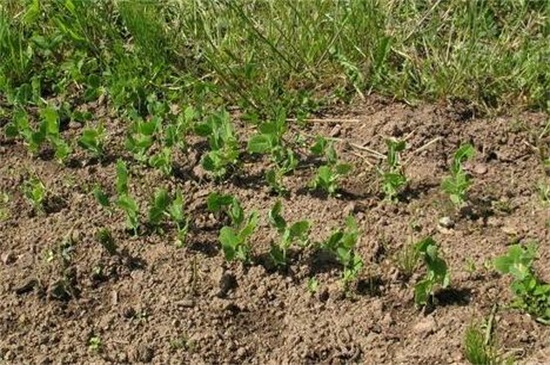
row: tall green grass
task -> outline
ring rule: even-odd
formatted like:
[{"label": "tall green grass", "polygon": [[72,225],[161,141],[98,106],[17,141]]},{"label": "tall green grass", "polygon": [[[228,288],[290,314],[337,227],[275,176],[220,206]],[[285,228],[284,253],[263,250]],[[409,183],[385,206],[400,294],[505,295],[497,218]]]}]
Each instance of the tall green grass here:
[{"label": "tall green grass", "polygon": [[411,102],[422,100],[462,100],[482,109],[545,108],[550,95],[550,3],[543,1],[459,1],[283,0],[242,0],[222,1],[200,0],[132,1],[100,0],[54,0],[47,2],[32,0],[6,0],[0,7],[0,50],[3,60],[0,70],[0,90],[11,99],[26,102],[40,96],[74,95],[75,91],[100,85],[118,108],[133,107],[144,111],[147,98],[168,98],[172,100],[240,106],[265,112],[282,105],[296,113],[313,111],[323,106],[376,92]]}]

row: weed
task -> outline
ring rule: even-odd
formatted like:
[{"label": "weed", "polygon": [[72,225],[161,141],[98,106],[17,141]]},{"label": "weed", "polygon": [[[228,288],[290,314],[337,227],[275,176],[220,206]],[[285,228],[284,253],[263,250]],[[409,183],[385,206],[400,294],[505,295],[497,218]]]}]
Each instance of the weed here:
[{"label": "weed", "polygon": [[231,123],[230,117],[227,112],[218,112],[208,117],[206,121],[195,126],[195,132],[200,136],[207,137],[209,144],[210,150],[207,154],[203,156],[201,163],[204,169],[212,173],[215,178],[222,178],[226,175],[228,166],[238,163],[239,153],[237,139]]},{"label": "weed", "polygon": [[407,278],[411,277],[416,270],[418,266],[418,262],[420,258],[420,253],[418,249],[416,244],[408,243],[396,253],[395,258],[395,262],[400,272]]},{"label": "weed", "polygon": [[107,251],[109,255],[116,255],[118,247],[112,235],[111,231],[107,228],[102,228],[98,231],[97,235],[97,239],[103,248]]},{"label": "weed", "polygon": [[101,352],[103,345],[101,338],[99,336],[93,335],[95,336],[90,337],[88,341],[88,347],[89,351],[96,353],[97,353]]},{"label": "weed", "polygon": [[346,220],[346,227],[333,232],[328,239],[321,243],[321,247],[334,255],[343,268],[342,279],[342,283],[345,289],[349,289],[349,285],[358,278],[359,274],[364,267],[364,263],[360,256],[354,251],[358,239],[359,233],[355,219],[350,215]]},{"label": "weed", "polygon": [[431,237],[427,237],[416,244],[416,249],[423,260],[426,267],[427,271],[423,279],[416,284],[414,289],[415,295],[415,303],[419,306],[423,306],[427,305],[429,301],[433,300],[435,288],[438,284],[442,288],[448,287],[450,283],[450,275],[448,271],[446,262],[438,255],[438,247],[436,242]]},{"label": "weed", "polygon": [[501,363],[491,342],[487,342],[486,335],[479,324],[472,324],[467,327],[464,337],[463,348],[465,359],[472,365],[497,365]]},{"label": "weed", "polygon": [[382,189],[387,200],[394,202],[397,198],[398,195],[408,183],[406,176],[404,174],[400,161],[400,154],[406,147],[406,142],[401,140],[387,139],[386,143],[388,150],[386,158],[386,166],[383,168],[378,168],[378,172],[382,180]]},{"label": "weed", "polygon": [[196,345],[195,341],[194,341],[187,336],[185,335],[184,335],[170,341],[170,347],[173,349],[180,349],[192,352],[195,350]]},{"label": "weed", "polygon": [[544,282],[537,276],[533,267],[533,262],[537,255],[537,247],[536,243],[532,242],[525,246],[519,245],[514,245],[509,248],[507,254],[497,258],[494,262],[494,266],[496,270],[503,274],[510,274],[513,279],[511,286],[512,291],[516,297],[511,306],[532,315],[539,322],[545,324],[550,324],[550,285]]},{"label": "weed", "polygon": [[280,236],[279,240],[277,244],[272,244],[271,248],[270,255],[274,263],[278,266],[285,267],[288,263],[287,253],[292,244],[296,241],[300,242],[301,245],[307,245],[308,239],[307,235],[310,228],[310,223],[307,221],[299,221],[289,225],[286,220],[282,216],[282,205],[281,201],[277,201],[270,211],[268,218],[270,224],[276,229]]},{"label": "weed", "polygon": [[266,172],[266,180],[272,190],[279,194],[284,194],[286,190],[282,183],[283,176],[294,171],[298,164],[298,160],[293,150],[284,144],[284,135],[287,131],[286,114],[280,111],[274,121],[264,123],[259,126],[259,133],[252,137],[248,142],[248,152],[253,153],[268,154],[271,158],[272,164],[275,165]]},{"label": "weed", "polygon": [[25,197],[31,204],[35,213],[44,213],[44,203],[46,198],[47,192],[46,188],[42,181],[37,177],[33,177],[24,183],[22,187],[23,193]]},{"label": "weed", "polygon": [[326,164],[319,167],[315,176],[310,185],[312,189],[320,189],[332,196],[336,195],[339,186],[338,184],[340,179],[352,170],[352,166],[348,164],[338,163],[338,158],[335,150],[331,142],[321,136],[317,138],[316,143],[312,146],[311,151],[315,155],[324,157]]},{"label": "weed", "polygon": [[310,277],[308,280],[307,285],[307,289],[309,293],[314,294],[319,290],[319,283],[316,277]]},{"label": "weed", "polygon": [[469,144],[464,144],[455,152],[450,170],[451,175],[443,180],[442,185],[443,191],[449,195],[450,199],[455,206],[462,206],[466,199],[466,194],[471,184],[471,180],[464,170],[462,164],[467,160],[472,158],[475,154],[475,150],[473,146]]}]

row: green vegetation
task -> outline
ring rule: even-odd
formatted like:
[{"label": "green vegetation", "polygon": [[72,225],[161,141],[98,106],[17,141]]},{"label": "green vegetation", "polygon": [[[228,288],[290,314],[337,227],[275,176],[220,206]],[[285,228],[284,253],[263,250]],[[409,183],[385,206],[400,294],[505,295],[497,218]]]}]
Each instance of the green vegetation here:
[{"label": "green vegetation", "polygon": [[545,324],[550,324],[550,285],[544,282],[537,276],[533,267],[533,263],[537,254],[537,247],[535,243],[531,243],[525,246],[515,245],[509,247],[507,254],[494,260],[494,267],[502,274],[510,274],[513,279],[511,286],[512,291],[515,295],[515,299],[512,306],[521,310],[531,315],[538,321]]},{"label": "green vegetation", "polygon": [[388,150],[386,157],[386,166],[383,168],[379,168],[379,173],[382,180],[382,189],[386,198],[390,201],[395,201],[398,195],[407,184],[407,179],[403,172],[400,162],[400,154],[406,147],[405,141],[403,141],[392,139],[387,139],[386,143]]},{"label": "green vegetation", "polygon": [[443,288],[449,287],[450,281],[450,274],[446,262],[438,255],[438,246],[432,237],[427,237],[416,244],[416,249],[419,255],[423,260],[427,271],[423,279],[416,284],[414,290],[415,296],[415,303],[419,306],[425,306],[431,301],[432,301],[436,286]]},{"label": "green vegetation", "polygon": [[25,197],[31,204],[35,213],[44,213],[44,203],[46,198],[47,192],[46,187],[42,181],[38,177],[34,176],[24,183],[22,187],[22,190]]},{"label": "green vegetation", "polygon": [[466,194],[471,184],[471,180],[463,169],[462,164],[467,160],[472,158],[475,154],[475,150],[473,146],[469,144],[466,144],[459,147],[459,149],[455,152],[450,170],[451,176],[444,179],[442,183],[442,188],[444,192],[448,194],[453,204],[460,207],[465,203],[466,198]]},{"label": "green vegetation", "polygon": [[342,279],[342,283],[346,291],[349,287],[349,285],[357,279],[359,274],[364,267],[364,263],[360,256],[354,251],[359,235],[357,224],[355,220],[351,215],[346,220],[346,224],[345,229],[339,229],[333,232],[328,239],[321,243],[321,248],[330,252],[343,267]]},{"label": "green vegetation", "polygon": [[335,150],[331,142],[320,135],[310,150],[315,155],[324,157],[325,163],[318,168],[316,174],[310,184],[313,189],[321,189],[331,196],[335,196],[339,187],[338,183],[341,178],[352,170],[352,165],[338,162],[338,158]]}]

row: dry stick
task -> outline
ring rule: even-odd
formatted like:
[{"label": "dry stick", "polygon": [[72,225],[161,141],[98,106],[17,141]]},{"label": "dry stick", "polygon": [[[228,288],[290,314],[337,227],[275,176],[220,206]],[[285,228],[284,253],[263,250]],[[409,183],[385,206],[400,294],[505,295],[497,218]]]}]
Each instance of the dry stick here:
[{"label": "dry stick", "polygon": [[373,157],[375,157],[379,159],[386,159],[386,156],[377,151],[361,145],[355,143],[349,142],[349,145],[354,148],[361,150],[366,151],[373,155]]},{"label": "dry stick", "polygon": [[411,156],[403,163],[403,166],[405,166],[409,164],[414,155],[421,152],[425,150],[430,146],[435,143],[441,140],[443,138],[441,137],[437,137],[434,139],[412,152]]}]

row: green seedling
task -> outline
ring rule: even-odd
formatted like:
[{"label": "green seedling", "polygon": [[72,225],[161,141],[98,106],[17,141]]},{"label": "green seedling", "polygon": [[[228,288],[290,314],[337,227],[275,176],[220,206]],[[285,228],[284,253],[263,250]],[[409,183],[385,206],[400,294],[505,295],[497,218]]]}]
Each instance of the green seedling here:
[{"label": "green seedling", "polygon": [[118,195],[116,202],[116,206],[120,208],[126,214],[126,223],[128,228],[133,230],[135,236],[138,236],[139,222],[139,210],[136,200],[129,195],[128,182],[128,171],[126,165],[122,160],[118,160],[116,166],[117,174],[116,187]]},{"label": "green seedling", "polygon": [[414,290],[414,297],[416,305],[421,306],[425,306],[432,300],[437,286],[444,288],[448,287],[450,283],[450,274],[448,270],[446,262],[438,255],[438,246],[432,237],[427,237],[416,244],[416,249],[420,256],[423,260],[427,271],[423,279],[416,284]]},{"label": "green seedling", "polygon": [[41,115],[41,122],[38,133],[35,137],[36,139],[38,149],[43,141],[49,141],[55,151],[55,157],[62,163],[66,160],[72,151],[71,147],[64,141],[60,134],[59,117],[57,110],[49,106],[48,106],[41,110],[40,117]]},{"label": "green seedling", "polygon": [[316,277],[310,277],[308,280],[307,284],[307,288],[309,293],[314,294],[319,290],[319,283]]},{"label": "green seedling", "polygon": [[408,243],[395,255],[395,262],[399,270],[406,278],[410,278],[416,270],[418,266],[418,262],[420,258],[420,253],[417,249],[416,245],[412,243]]},{"label": "green seedling", "polygon": [[92,336],[88,341],[88,347],[89,351],[96,353],[97,353],[101,352],[102,348],[102,341],[100,337],[98,336]]},{"label": "green seedling", "polygon": [[507,254],[494,260],[494,266],[496,270],[503,274],[510,274],[513,279],[511,286],[512,291],[515,296],[512,306],[531,315],[539,322],[547,325],[550,324],[550,285],[542,281],[537,275],[533,267],[533,263],[537,255],[537,245],[533,242],[524,247],[521,245],[514,245],[509,248]]},{"label": "green seedling", "polygon": [[105,153],[104,149],[105,131],[104,125],[100,122],[96,128],[88,127],[83,129],[82,134],[78,141],[78,145],[92,154],[92,156],[100,160],[104,158]]},{"label": "green seedling", "polygon": [[155,141],[155,136],[158,130],[160,129],[161,121],[160,117],[155,116],[149,121],[145,121],[135,113],[133,113],[133,117],[134,121],[130,129],[129,135],[127,136],[126,143],[126,147],[133,155],[136,160],[142,163],[146,163],[148,159],[148,152]]},{"label": "green seedling", "polygon": [[467,191],[471,185],[471,178],[467,175],[462,166],[463,163],[473,157],[475,153],[474,147],[470,144],[464,144],[455,152],[450,170],[451,176],[445,178],[442,183],[442,188],[445,193],[449,195],[451,202],[456,206],[460,207],[465,203]]},{"label": "green seedling", "polygon": [[263,123],[259,127],[259,133],[252,137],[248,142],[248,149],[249,153],[267,154],[270,156],[273,167],[268,170],[265,177],[267,182],[273,191],[279,194],[284,194],[286,190],[282,183],[283,176],[292,172],[296,169],[298,162],[296,155],[292,149],[284,145],[284,135],[287,130],[286,115],[281,113],[275,121]]},{"label": "green seedling", "polygon": [[195,126],[195,132],[200,136],[207,137],[210,149],[210,151],[202,157],[201,163],[204,169],[212,173],[215,178],[222,178],[226,175],[228,167],[237,163],[239,155],[238,142],[228,113],[226,111],[214,114],[209,117],[206,122],[199,124]]},{"label": "green seedling", "polygon": [[109,254],[110,255],[116,255],[118,247],[112,235],[111,231],[107,228],[102,228],[98,231],[97,235],[97,239],[101,245]]},{"label": "green seedling", "polygon": [[176,191],[175,197],[171,203],[167,208],[167,211],[170,217],[175,224],[177,229],[177,237],[175,242],[177,247],[182,247],[186,244],[186,239],[189,229],[189,219],[185,216],[184,209],[184,202],[182,193],[180,191]]},{"label": "green seedling", "polygon": [[226,261],[232,261],[236,259],[247,264],[250,259],[250,249],[249,239],[256,229],[258,218],[257,212],[252,212],[240,226],[236,227],[232,227],[224,226],[220,231],[219,238]]},{"label": "green seedling", "polygon": [[150,166],[160,170],[165,176],[170,176],[173,168],[172,163],[172,149],[169,147],[164,147],[160,152],[154,155],[149,158],[149,164]]},{"label": "green seedling", "polygon": [[343,163],[338,163],[338,158],[335,150],[331,142],[321,136],[317,138],[315,145],[311,149],[312,153],[318,156],[324,156],[326,164],[319,167],[315,176],[309,186],[313,189],[320,189],[332,196],[336,195],[339,186],[338,184],[341,178],[349,173],[352,169],[351,165]]},{"label": "green seedling", "polygon": [[111,206],[110,200],[107,194],[103,191],[99,185],[95,185],[92,192],[95,198],[100,205],[104,208],[110,210]]},{"label": "green seedling", "polygon": [[207,209],[211,212],[216,213],[225,212],[231,221],[231,225],[236,227],[241,225],[244,220],[244,212],[240,203],[238,199],[231,195],[225,195],[214,192],[208,196],[207,201]]},{"label": "green seedling", "polygon": [[294,242],[298,242],[303,246],[307,245],[308,239],[308,232],[310,228],[310,223],[307,221],[299,221],[289,225],[282,216],[282,205],[281,201],[277,201],[270,211],[268,218],[270,224],[276,229],[280,236],[279,240],[277,244],[272,244],[270,254],[273,261],[277,266],[283,267],[288,264],[288,260],[287,253],[289,249]]},{"label": "green seedling", "polygon": [[246,215],[238,199],[230,195],[224,195],[214,192],[209,195],[207,199],[207,207],[209,211],[217,213],[225,212],[231,221],[231,225],[222,227],[219,237],[225,257],[227,261],[232,261],[236,259],[245,263],[249,261],[250,251],[250,246],[248,240],[255,230],[257,225],[258,217],[258,213],[254,211],[247,216]]},{"label": "green seedling", "polygon": [[181,148],[185,147],[186,142],[185,137],[192,127],[194,121],[197,116],[197,111],[193,107],[189,106],[183,111],[185,112],[179,114],[177,120],[173,123],[167,125],[164,130],[164,145],[169,148],[176,147]]},{"label": "green seedling", "polygon": [[27,181],[23,185],[22,189],[25,197],[31,204],[35,213],[44,213],[44,204],[46,197],[47,191],[45,186],[41,180],[37,177],[33,177]]},{"label": "green seedling", "polygon": [[354,250],[358,239],[359,233],[356,221],[351,215],[346,220],[346,227],[344,230],[340,229],[332,233],[330,237],[320,245],[321,247],[334,255],[343,268],[342,281],[344,288],[347,290],[350,284],[357,279],[359,274],[364,266],[364,262]]},{"label": "green seedling", "polygon": [[378,168],[378,172],[382,180],[382,189],[387,200],[395,202],[398,195],[407,185],[408,181],[403,171],[400,161],[400,154],[406,147],[406,142],[401,140],[387,139],[386,143],[388,150],[386,157],[386,166],[383,168]]},{"label": "green seedling", "polygon": [[466,330],[463,345],[464,356],[469,363],[473,365],[499,365],[501,362],[494,347],[489,338],[489,342],[485,332],[479,324],[470,324]]}]

